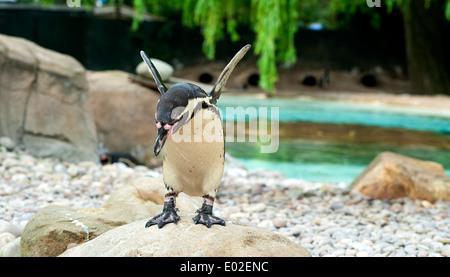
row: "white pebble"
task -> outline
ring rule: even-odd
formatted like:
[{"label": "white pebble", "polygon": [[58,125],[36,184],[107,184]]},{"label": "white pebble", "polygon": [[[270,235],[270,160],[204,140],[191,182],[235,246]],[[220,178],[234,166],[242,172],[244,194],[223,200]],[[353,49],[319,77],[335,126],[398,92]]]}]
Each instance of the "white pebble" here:
[{"label": "white pebble", "polygon": [[0,236],[0,249],[5,245],[16,238],[16,236],[10,233],[6,232],[5,233],[1,233]]},{"label": "white pebble", "polygon": [[[235,220],[260,227],[285,236],[306,248],[314,256],[367,256],[382,257],[389,256],[400,257],[409,256],[432,257],[450,256],[450,216],[450,202],[440,201],[433,204],[426,201],[403,199],[391,201],[368,199],[358,192],[349,189],[347,184],[335,184],[315,182],[286,178],[278,172],[259,170],[249,171],[239,164],[227,162],[215,209],[218,215],[229,220]],[[0,219],[0,233],[8,232],[18,237],[25,225],[39,209],[51,204],[65,205],[77,208],[103,206],[112,191],[138,177],[151,176],[161,177],[161,168],[152,170],[142,166],[133,169],[121,164],[116,164],[101,166],[91,162],[74,164],[53,159],[39,159],[25,153],[7,152],[0,152]],[[9,223],[19,229],[16,233],[1,227]]]},{"label": "white pebble", "polygon": [[10,233],[17,237],[18,236],[20,236],[22,231],[22,228],[9,222],[0,219],[0,234],[5,233]]},{"label": "white pebble", "polygon": [[9,242],[5,245],[2,247],[0,247],[0,257],[20,257],[20,244],[21,238],[19,237]]},{"label": "white pebble", "polygon": [[446,257],[450,257],[450,245],[447,245],[443,247],[440,252],[442,256]]},{"label": "white pebble", "polygon": [[272,222],[273,222],[274,227],[278,228],[285,227],[286,227],[286,220],[285,220],[281,218],[277,217],[275,218],[274,218]]},{"label": "white pebble", "polygon": [[246,207],[244,207],[243,211],[248,212],[252,212],[256,213],[265,211],[266,209],[266,205],[263,203],[256,203],[258,204],[253,204],[249,205]]},{"label": "white pebble", "polygon": [[366,251],[359,251],[356,253],[356,257],[370,257],[369,253]]}]

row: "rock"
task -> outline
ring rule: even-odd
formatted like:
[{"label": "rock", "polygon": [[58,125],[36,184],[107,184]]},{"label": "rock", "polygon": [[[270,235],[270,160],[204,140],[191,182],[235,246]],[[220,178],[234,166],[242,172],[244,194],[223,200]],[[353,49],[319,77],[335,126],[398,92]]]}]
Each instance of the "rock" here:
[{"label": "rock", "polygon": [[7,232],[3,233],[1,233],[0,236],[0,249],[11,241],[15,239],[17,237],[12,234]]},{"label": "rock", "polygon": [[[164,199],[164,185],[161,178],[142,177],[135,180],[113,192],[104,207],[92,207],[76,209],[65,206],[51,205],[41,209],[37,213],[28,223],[23,230],[21,244],[21,256],[57,256],[66,250],[69,245],[83,243],[91,240],[103,233],[119,226],[143,219],[149,220],[153,216],[162,212],[162,206]],[[202,205],[202,199],[198,197],[193,198],[181,193],[177,199],[177,206],[181,211],[194,212]]]},{"label": "rock", "polygon": [[412,199],[420,199],[433,203],[437,201],[450,201],[450,177],[446,176],[444,168],[438,163],[420,160],[390,152],[383,152],[376,157],[370,164],[353,182],[350,186],[351,189],[356,190],[375,199],[393,199],[403,197],[408,197]]},{"label": "rock", "polygon": [[93,116],[89,100],[88,89],[84,67],[72,57],[43,48],[34,43],[24,39],[4,35],[0,35],[0,104],[0,136],[6,136],[12,139],[15,144],[22,146],[30,153],[39,157],[55,157],[65,161],[78,162],[87,160],[98,161],[97,141]]},{"label": "rock", "polygon": [[275,257],[287,256],[310,257],[309,252],[298,244],[280,235],[255,226],[249,226],[227,220],[226,226],[213,225],[210,229],[201,224],[195,225],[192,220],[193,214],[180,213],[181,220],[176,224],[169,224],[160,229],[155,226],[144,228],[145,220],[138,221],[119,227],[107,232],[93,240],[70,249],[59,256],[64,257],[95,257],[99,256],[116,257],[174,257],[178,256],[217,257],[256,257],[260,256]]},{"label": "rock", "polygon": [[[168,81],[172,76],[174,72],[174,67],[169,64],[168,63],[158,59],[152,58],[151,57],[151,61],[158,71],[163,81]],[[136,70],[137,75],[151,79],[153,82],[153,77],[152,77],[148,68],[145,62],[144,61],[140,63],[137,65]]]},{"label": "rock", "polygon": [[10,233],[17,237],[21,235],[22,229],[22,228],[11,223],[7,221],[3,220],[0,219],[0,234],[5,233]]},{"label": "rock", "polygon": [[333,211],[338,210],[344,208],[344,205],[341,203],[333,203],[330,207]]},{"label": "rock", "polygon": [[450,244],[450,238],[440,237],[436,239],[438,240],[437,241],[445,245],[446,244]]},{"label": "rock", "polygon": [[286,220],[282,219],[284,218],[277,217],[275,218],[274,218],[272,222],[273,222],[274,227],[279,228],[286,227]]},{"label": "rock", "polygon": [[50,205],[39,210],[31,220],[26,225],[22,234],[21,245],[21,256],[28,257],[39,257],[56,256],[66,250],[67,246],[71,243],[80,243],[94,238],[102,233],[115,227],[120,226],[124,222],[101,222],[99,216],[89,215],[67,206]]},{"label": "rock", "polygon": [[243,209],[244,212],[248,212],[257,213],[265,211],[267,206],[263,203],[255,203],[257,204],[252,204],[248,206]]},{"label": "rock", "polygon": [[0,249],[0,257],[20,257],[20,242],[21,238],[19,237],[11,241],[2,247]]},{"label": "rock", "polygon": [[360,251],[356,253],[356,257],[370,257],[369,253],[366,251]]},{"label": "rock", "polygon": [[450,246],[444,246],[441,250],[440,252],[442,256],[446,257],[450,257]]},{"label": "rock", "polygon": [[15,143],[11,138],[7,137],[0,137],[0,147],[4,147],[8,150],[13,150],[15,147]]},{"label": "rock", "polygon": [[156,108],[160,94],[151,89],[139,85],[128,80],[128,73],[120,71],[105,71],[103,72],[88,72],[87,77],[91,104],[95,118],[98,140],[111,152],[122,152],[131,154],[147,165],[161,165],[161,160],[155,158],[153,151],[154,142],[157,135],[157,129],[154,124]]},{"label": "rock", "polygon": [[[141,177],[134,180],[127,185],[120,188],[113,192],[105,205],[106,208],[116,205],[118,206],[125,205],[125,203],[135,203],[141,205],[163,205],[164,201],[165,187],[162,178]],[[179,209],[190,212],[194,212],[202,206],[203,200],[201,197],[191,197],[181,192],[176,199],[176,204]],[[161,209],[158,213],[162,212],[162,206]]]}]

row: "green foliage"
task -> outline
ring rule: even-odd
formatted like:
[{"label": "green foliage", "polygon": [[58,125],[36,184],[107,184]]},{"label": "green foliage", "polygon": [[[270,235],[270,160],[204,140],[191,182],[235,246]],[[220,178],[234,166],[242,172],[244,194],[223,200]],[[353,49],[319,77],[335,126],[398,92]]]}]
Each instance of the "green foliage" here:
[{"label": "green foliage", "polygon": [[[393,7],[396,6],[400,6],[400,7],[406,2],[412,0],[386,0],[386,4],[389,12],[392,11]],[[446,19],[450,21],[450,0],[447,0],[444,12]],[[429,8],[430,5],[433,0],[426,0],[424,4],[424,8]]]},{"label": "green foliage", "polygon": [[180,13],[184,25],[190,27],[199,26],[204,39],[203,51],[209,59],[214,59],[216,50],[215,45],[228,34],[232,41],[237,41],[241,38],[236,28],[240,25],[248,25],[255,31],[256,37],[254,44],[254,52],[260,56],[258,63],[260,71],[260,86],[269,91],[275,91],[274,84],[278,80],[277,67],[277,61],[284,62],[288,67],[296,62],[296,52],[294,44],[294,37],[298,27],[298,0],[266,0],[262,1],[252,0],[230,0],[226,1],[220,0],[132,0],[136,13],[133,23],[132,28],[136,30],[142,19],[142,14],[146,11],[165,16],[167,11]]},{"label": "green foliage", "polygon": [[[196,25],[201,26],[202,33],[204,37],[203,50],[206,54],[209,59],[213,59],[215,55],[215,42],[223,38],[224,21],[224,17],[226,12],[222,6],[223,2],[219,0],[198,0],[195,6],[190,4],[195,8],[193,12],[188,14],[193,14],[193,23]],[[187,13],[183,10],[183,14]]]},{"label": "green foliage", "polygon": [[[330,24],[335,28],[342,29],[346,29],[354,26],[351,22],[353,18],[356,14],[370,18],[370,25],[375,29],[379,29],[381,24],[381,19],[380,14],[376,12],[376,8],[370,8],[366,5],[366,1],[356,0],[350,0],[346,1],[338,0],[331,0],[329,8],[331,17]],[[395,0],[383,0],[382,5],[390,6],[388,2],[397,1]],[[394,7],[391,5],[391,9]]]},{"label": "green foliage", "polygon": [[256,41],[254,45],[256,54],[261,54],[258,64],[261,73],[260,86],[270,91],[274,91],[274,85],[278,78],[276,63],[277,59],[276,55],[278,54],[278,60],[285,62],[288,66],[296,62],[296,53],[294,43],[294,36],[297,30],[297,26],[298,14],[296,10],[297,5],[297,1],[293,0],[268,0],[264,1],[252,0],[253,13],[251,19],[252,25],[256,34]]},{"label": "green foliage", "polygon": [[446,19],[450,21],[450,0],[448,0],[446,4],[445,11],[445,13]]},{"label": "green foliage", "polygon": [[[181,15],[181,19],[184,25],[190,27],[199,26],[204,39],[203,51],[209,59],[215,59],[215,44],[227,35],[234,41],[241,39],[236,27],[244,25],[249,26],[254,30],[257,39],[253,42],[243,42],[253,44],[255,54],[259,55],[258,65],[260,72],[260,86],[268,91],[275,92],[274,84],[278,81],[277,64],[281,61],[286,67],[294,64],[297,58],[294,38],[300,24],[304,26],[312,22],[322,22],[326,27],[344,28],[355,14],[362,14],[370,18],[372,26],[377,29],[380,25],[380,16],[374,8],[368,8],[365,0],[108,0],[108,4],[124,3],[133,5],[136,11],[131,29],[136,30],[143,19],[143,13],[147,11],[151,13],[164,16]],[[418,1],[416,0],[382,0],[382,4],[388,11],[392,11],[395,7],[400,7],[407,1]],[[18,0],[19,2],[49,4],[55,3],[66,0]],[[450,0],[447,0],[445,11],[446,18],[450,21]],[[81,0],[84,7],[93,7],[95,0]],[[425,0],[425,8],[430,5],[433,0]]]},{"label": "green foliage", "polygon": [[[275,91],[274,84],[278,80],[277,67],[277,62],[281,61],[289,66],[296,62],[296,52],[294,44],[294,37],[298,27],[298,12],[299,0],[266,0],[262,1],[252,0],[191,0],[179,1],[173,0],[169,3],[165,0],[133,0],[134,5],[139,14],[145,10],[144,6],[153,7],[160,7],[168,4],[174,9],[178,9],[182,14],[183,24],[190,27],[199,26],[204,38],[203,51],[210,60],[215,58],[215,44],[228,34],[234,42],[240,39],[237,29],[238,25],[249,25],[255,31],[256,39],[254,43],[254,53],[260,56],[258,63],[260,71],[260,86],[269,91]],[[159,9],[151,9],[151,13],[158,13]],[[134,22],[139,22],[139,16]]]}]

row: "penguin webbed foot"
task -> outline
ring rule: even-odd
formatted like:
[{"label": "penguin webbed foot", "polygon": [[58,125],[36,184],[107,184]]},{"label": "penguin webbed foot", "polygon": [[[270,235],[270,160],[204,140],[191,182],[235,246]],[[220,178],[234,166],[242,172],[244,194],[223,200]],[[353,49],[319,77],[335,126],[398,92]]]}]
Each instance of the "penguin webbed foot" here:
[{"label": "penguin webbed foot", "polygon": [[223,226],[225,226],[226,225],[224,220],[218,217],[212,215],[212,212],[213,206],[204,203],[201,208],[197,210],[197,214],[193,219],[195,224],[196,224],[200,223],[205,225],[209,228],[214,224],[219,224]]},{"label": "penguin webbed foot", "polygon": [[147,228],[153,225],[157,225],[159,229],[163,227],[165,224],[174,222],[176,225],[180,218],[177,213],[178,209],[175,206],[175,205],[174,201],[164,202],[163,212],[162,213],[155,216],[148,221],[145,226]]}]

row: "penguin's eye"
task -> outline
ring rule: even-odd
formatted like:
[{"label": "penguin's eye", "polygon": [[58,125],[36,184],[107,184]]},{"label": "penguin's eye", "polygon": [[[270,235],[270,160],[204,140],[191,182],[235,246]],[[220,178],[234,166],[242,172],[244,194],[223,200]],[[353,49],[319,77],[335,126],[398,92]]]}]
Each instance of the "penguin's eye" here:
[{"label": "penguin's eye", "polygon": [[167,123],[167,124],[172,126],[181,120],[182,119],[180,116],[180,118],[173,120],[172,121]]},{"label": "penguin's eye", "polygon": [[185,114],[189,112],[189,109],[185,108],[187,107],[180,106],[178,107],[173,109],[171,113],[171,121],[173,121],[173,123],[180,120]]}]

